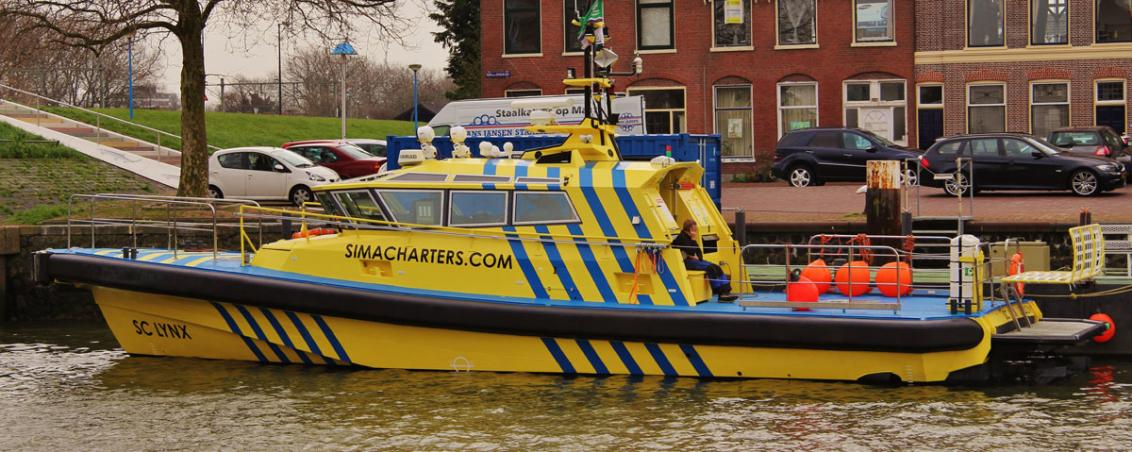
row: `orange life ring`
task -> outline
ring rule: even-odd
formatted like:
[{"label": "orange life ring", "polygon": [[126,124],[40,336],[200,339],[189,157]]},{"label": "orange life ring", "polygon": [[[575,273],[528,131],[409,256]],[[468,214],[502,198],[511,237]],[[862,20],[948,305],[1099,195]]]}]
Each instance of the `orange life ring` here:
[{"label": "orange life ring", "polygon": [[[1024,272],[1024,260],[1022,254],[1017,252],[1011,257],[1008,272],[1009,276],[1013,276]],[[1024,295],[1024,288],[1025,284],[1021,282],[1016,282],[1014,287],[1020,297]]]}]

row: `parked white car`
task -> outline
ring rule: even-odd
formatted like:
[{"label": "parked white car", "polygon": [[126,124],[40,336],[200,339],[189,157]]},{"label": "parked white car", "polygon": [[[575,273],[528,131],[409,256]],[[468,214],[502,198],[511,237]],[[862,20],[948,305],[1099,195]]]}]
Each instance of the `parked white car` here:
[{"label": "parked white car", "polygon": [[317,166],[309,160],[289,150],[270,147],[243,147],[220,150],[211,155],[209,165],[209,195],[214,198],[231,197],[258,200],[288,200],[297,206],[313,200],[312,187],[339,181],[339,175],[329,168]]}]

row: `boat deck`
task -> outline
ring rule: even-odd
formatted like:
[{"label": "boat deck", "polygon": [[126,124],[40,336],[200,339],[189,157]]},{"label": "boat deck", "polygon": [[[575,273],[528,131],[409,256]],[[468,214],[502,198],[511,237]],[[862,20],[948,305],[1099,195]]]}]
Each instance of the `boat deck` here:
[{"label": "boat deck", "polygon": [[[839,294],[827,294],[822,296],[820,307],[808,310],[796,310],[789,307],[757,306],[742,306],[756,304],[771,304],[759,302],[786,302],[783,292],[759,292],[752,294],[742,294],[737,302],[721,303],[714,299],[694,306],[662,306],[607,302],[584,302],[531,298],[497,297],[491,300],[472,294],[402,287],[312,276],[241,265],[239,252],[221,252],[214,255],[212,251],[174,251],[166,249],[138,249],[136,261],[145,265],[163,265],[195,268],[204,271],[219,271],[317,284],[386,292],[416,294],[455,300],[506,303],[521,303],[541,306],[584,307],[592,309],[621,309],[708,313],[803,317],[809,316],[885,320],[934,320],[981,316],[1000,308],[1002,304],[984,303],[983,309],[969,314],[951,314],[948,306],[946,289],[932,290],[917,290],[908,296],[901,297],[898,305],[896,298],[886,297],[875,292],[851,299],[858,306],[873,305],[868,309],[849,309],[833,303],[848,302],[847,297]],[[123,250],[118,248],[72,248],[47,250],[52,253],[94,256],[101,258],[123,260]],[[891,304],[892,309],[876,307],[881,303]]]}]

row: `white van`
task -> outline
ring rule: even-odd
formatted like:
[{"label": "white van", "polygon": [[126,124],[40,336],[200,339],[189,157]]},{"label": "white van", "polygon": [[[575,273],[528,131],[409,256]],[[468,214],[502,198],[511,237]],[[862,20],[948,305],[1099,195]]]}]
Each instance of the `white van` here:
[{"label": "white van", "polygon": [[[502,137],[521,136],[531,134],[524,128],[530,125],[530,110],[512,108],[512,102],[518,100],[528,100],[534,97],[500,98],[453,101],[444,106],[428,124],[435,130],[438,136],[447,135],[450,127],[460,125],[466,129],[469,137]],[[613,101],[613,112],[619,114],[617,134],[622,135],[642,135],[647,133],[644,122],[644,101],[642,96],[617,97]],[[584,116],[584,95],[537,96],[549,102],[571,103],[572,107],[556,109],[557,123],[562,124],[579,124]]]}]

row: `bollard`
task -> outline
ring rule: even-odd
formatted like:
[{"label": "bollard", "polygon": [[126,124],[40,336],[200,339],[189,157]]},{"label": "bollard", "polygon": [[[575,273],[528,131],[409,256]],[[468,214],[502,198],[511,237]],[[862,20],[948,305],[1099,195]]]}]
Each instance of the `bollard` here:
[{"label": "bollard", "polygon": [[741,247],[747,245],[747,227],[745,211],[741,209],[736,211],[734,225],[735,239]]},{"label": "bollard", "polygon": [[901,213],[901,235],[908,236],[913,234],[913,221],[912,212],[906,211]]},{"label": "bollard", "polygon": [[1093,223],[1091,213],[1088,208],[1082,208],[1079,215],[1079,226],[1083,226],[1088,225]]},{"label": "bollard", "polygon": [[[896,236],[903,235],[901,200],[901,162],[893,160],[869,160],[867,164],[867,181],[866,204],[867,234],[875,236]],[[871,265],[880,265],[892,261],[895,257],[888,253],[874,253],[874,259]],[[901,246],[898,239],[873,240],[872,245],[890,246],[898,250]]]}]

